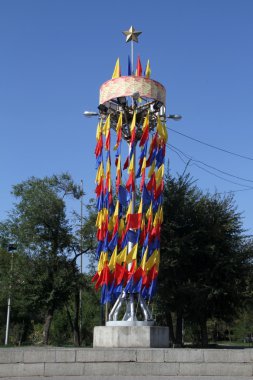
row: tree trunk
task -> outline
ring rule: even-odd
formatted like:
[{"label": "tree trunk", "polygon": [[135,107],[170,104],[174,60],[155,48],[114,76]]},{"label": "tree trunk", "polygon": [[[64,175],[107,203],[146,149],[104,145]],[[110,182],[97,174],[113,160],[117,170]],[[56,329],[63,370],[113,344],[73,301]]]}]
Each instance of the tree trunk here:
[{"label": "tree trunk", "polygon": [[182,345],[182,326],[183,320],[182,313],[177,313],[176,326],[176,337],[175,341],[176,345],[181,347]]},{"label": "tree trunk", "polygon": [[22,343],[24,338],[26,335],[26,324],[24,320],[23,318],[21,327],[20,329],[18,341],[18,345],[21,346]]},{"label": "tree trunk", "polygon": [[201,339],[201,343],[202,347],[208,347],[208,339],[207,326],[207,322],[208,321],[204,320],[200,322]]},{"label": "tree trunk", "polygon": [[49,340],[49,336],[50,328],[53,316],[53,310],[48,310],[47,315],[46,314],[43,330],[43,344],[49,345],[48,344]]},{"label": "tree trunk", "polygon": [[167,324],[169,328],[169,336],[170,342],[175,343],[175,338],[174,329],[173,325],[172,316],[170,312],[169,311],[166,315],[166,318]]},{"label": "tree trunk", "polygon": [[71,330],[73,334],[74,328],[70,312],[67,305],[65,305],[66,309],[67,315],[71,329]]},{"label": "tree trunk", "polygon": [[74,316],[73,327],[74,341],[74,345],[76,346],[80,346],[81,342],[80,336],[81,334],[79,327],[79,318],[80,302],[80,298],[79,289],[76,289],[75,294],[75,299]]}]

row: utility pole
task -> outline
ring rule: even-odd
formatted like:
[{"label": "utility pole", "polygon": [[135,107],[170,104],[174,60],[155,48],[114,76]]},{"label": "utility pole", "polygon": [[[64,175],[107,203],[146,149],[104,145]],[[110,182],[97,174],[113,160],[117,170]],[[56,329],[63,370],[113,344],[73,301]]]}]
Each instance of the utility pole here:
[{"label": "utility pole", "polygon": [[[80,272],[82,277],[83,269],[83,260],[82,256],[83,248],[83,232],[82,234],[83,226],[83,180],[81,180],[80,183],[81,196],[80,199]],[[80,345],[82,341],[82,288],[80,285],[79,298],[79,305],[80,309],[79,312],[80,318],[79,322],[80,338]]]},{"label": "utility pole", "polygon": [[11,252],[11,261],[10,276],[9,295],[7,303],[7,313],[6,326],[5,341],[5,345],[8,345],[9,331],[10,321],[11,303],[11,295],[12,281],[13,269],[14,253],[15,249],[16,251],[16,246],[13,244],[9,244],[8,248],[8,252]]}]

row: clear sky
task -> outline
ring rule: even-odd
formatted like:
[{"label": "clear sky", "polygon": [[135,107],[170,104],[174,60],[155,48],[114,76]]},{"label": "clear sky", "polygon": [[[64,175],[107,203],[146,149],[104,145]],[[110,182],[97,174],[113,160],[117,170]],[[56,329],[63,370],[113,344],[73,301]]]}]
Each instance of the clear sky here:
[{"label": "clear sky", "polygon": [[[140,55],[144,67],[149,57],[151,63],[152,77],[164,84],[167,90],[167,112],[183,114],[182,122],[170,122],[168,126],[180,132],[221,148],[252,158],[247,160],[218,151],[188,139],[172,131],[169,134],[169,142],[182,151],[181,158],[172,150],[167,151],[172,173],[183,173],[187,159],[183,153],[240,179],[226,175],[200,163],[191,162],[188,168],[200,187],[205,191],[216,192],[235,191],[234,195],[239,211],[243,212],[245,229],[253,233],[253,173],[253,128],[253,53],[252,49],[253,23],[253,0],[187,0],[141,1],[30,0],[0,0],[0,116],[1,146],[0,152],[1,172],[0,192],[1,196],[0,219],[5,218],[14,200],[10,193],[12,185],[33,176],[42,177],[69,171],[77,182],[84,179],[85,202],[93,195],[95,170],[94,148],[97,119],[85,119],[82,114],[84,110],[97,110],[99,86],[111,77],[117,57],[120,57],[123,73],[127,71],[127,58],[130,48],[121,32],[132,25],[143,32],[135,46],[135,53]],[[210,174],[207,170],[234,183],[229,182]]]}]

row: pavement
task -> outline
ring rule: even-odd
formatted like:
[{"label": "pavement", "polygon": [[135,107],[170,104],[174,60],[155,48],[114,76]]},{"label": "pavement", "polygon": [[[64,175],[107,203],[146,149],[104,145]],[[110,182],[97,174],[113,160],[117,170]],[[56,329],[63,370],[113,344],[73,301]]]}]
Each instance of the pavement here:
[{"label": "pavement", "polygon": [[33,376],[27,377],[1,377],[0,380],[44,380],[42,379],[51,380],[253,380],[253,377],[249,377],[227,376],[55,376],[51,377]]}]

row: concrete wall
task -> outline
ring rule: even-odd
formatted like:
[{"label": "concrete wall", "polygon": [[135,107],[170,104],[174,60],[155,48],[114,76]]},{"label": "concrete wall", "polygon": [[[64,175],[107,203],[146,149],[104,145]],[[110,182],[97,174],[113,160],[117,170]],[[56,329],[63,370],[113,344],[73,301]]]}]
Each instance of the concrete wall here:
[{"label": "concrete wall", "polygon": [[253,373],[253,349],[168,349],[158,349],[160,348],[143,349],[139,348],[135,349],[120,348],[122,349],[74,348],[69,349],[63,348],[31,348],[19,348],[15,349],[5,348],[0,349],[0,377],[9,377],[50,376],[97,376],[101,375],[113,376],[117,375],[124,376],[221,376],[251,377]]}]

